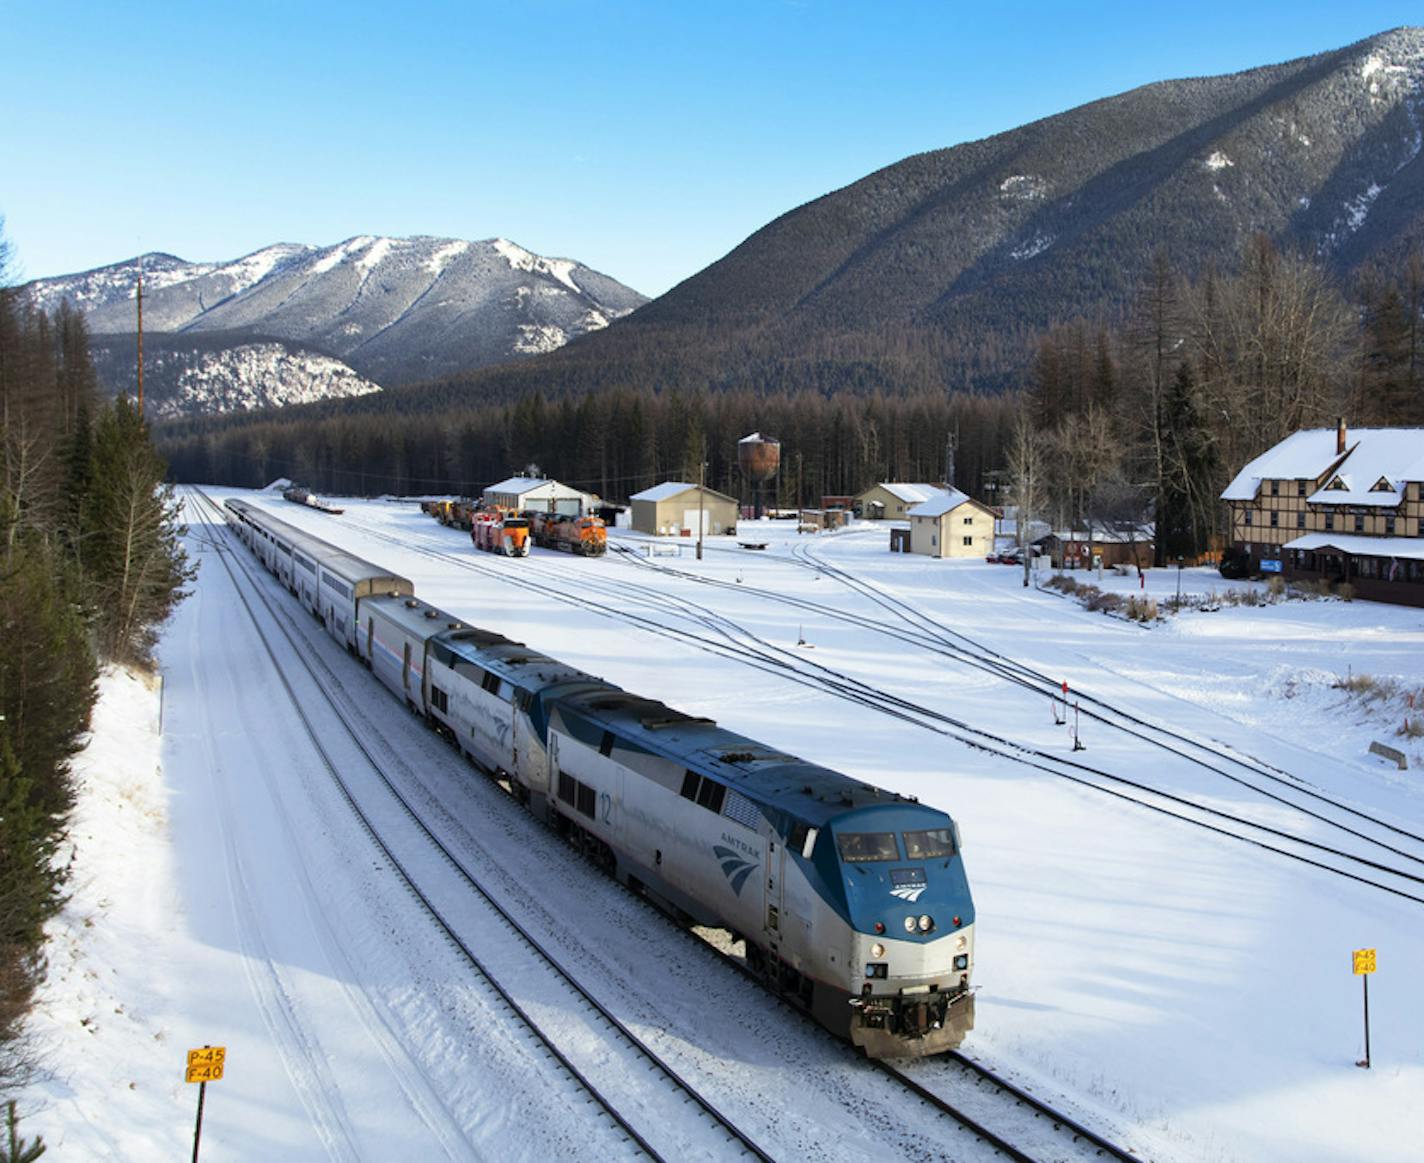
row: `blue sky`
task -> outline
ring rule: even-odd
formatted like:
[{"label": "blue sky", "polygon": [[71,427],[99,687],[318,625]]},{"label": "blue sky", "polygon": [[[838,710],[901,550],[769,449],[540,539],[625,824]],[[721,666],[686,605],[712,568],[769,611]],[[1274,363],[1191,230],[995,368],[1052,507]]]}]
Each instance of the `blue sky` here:
[{"label": "blue sky", "polygon": [[911,154],[972,140],[1157,79],[1229,72],[1327,50],[1424,17],[1416,2],[1012,3],[781,0],[632,2],[559,0],[447,3],[81,3],[5,0],[3,35],[8,110],[0,121],[0,209],[18,280],[83,270],[158,249],[192,260],[231,259],[277,241],[330,244],[357,234],[507,237],[538,253],[578,259],[648,294],[658,294],[718,258],[778,214]]}]

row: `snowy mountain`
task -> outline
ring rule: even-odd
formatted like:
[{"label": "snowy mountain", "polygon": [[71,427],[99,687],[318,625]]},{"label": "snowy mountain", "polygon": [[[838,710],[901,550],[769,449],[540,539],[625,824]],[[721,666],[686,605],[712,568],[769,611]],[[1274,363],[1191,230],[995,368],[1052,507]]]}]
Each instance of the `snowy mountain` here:
[{"label": "snowy mountain", "polygon": [[[227,398],[290,402],[301,394],[271,380],[276,371],[293,369],[253,355],[212,362],[212,345],[201,341],[221,334],[223,345],[282,344],[286,354],[339,361],[350,371],[335,378],[389,387],[554,349],[637,308],[645,298],[611,278],[571,260],[541,257],[503,238],[476,242],[426,237],[403,239],[362,236],[325,248],[280,243],[228,263],[191,263],[167,254],[143,255],[145,342],[158,333],[171,336],[164,349],[176,356],[180,335],[194,344],[186,368],[201,362],[215,391]],[[27,286],[38,306],[52,310],[64,297],[85,311],[98,350],[132,341],[139,259],[74,275],[38,280]],[[158,376],[179,412],[191,410],[167,370],[145,366],[145,390],[152,374]],[[120,371],[121,359],[103,359],[111,388],[133,387]],[[223,373],[237,377],[218,389]]]},{"label": "snowy mountain", "polygon": [[[205,336],[196,343],[174,335],[145,335],[145,410],[151,419],[169,420],[197,414],[208,416],[380,392],[382,386],[364,378],[339,359],[300,346],[276,340],[247,342],[229,341],[228,335]],[[95,363],[101,382],[135,391],[136,350],[132,336],[95,344]]]}]

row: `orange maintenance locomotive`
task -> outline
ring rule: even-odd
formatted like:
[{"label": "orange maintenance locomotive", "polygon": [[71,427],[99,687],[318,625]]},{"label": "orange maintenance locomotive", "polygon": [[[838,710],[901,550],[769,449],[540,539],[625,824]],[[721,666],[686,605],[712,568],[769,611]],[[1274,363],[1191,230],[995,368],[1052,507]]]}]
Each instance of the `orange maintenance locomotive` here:
[{"label": "orange maintenance locomotive", "polygon": [[474,545],[480,549],[509,556],[526,557],[529,553],[529,520],[522,516],[506,516],[501,510],[479,510],[472,515],[471,538]]}]

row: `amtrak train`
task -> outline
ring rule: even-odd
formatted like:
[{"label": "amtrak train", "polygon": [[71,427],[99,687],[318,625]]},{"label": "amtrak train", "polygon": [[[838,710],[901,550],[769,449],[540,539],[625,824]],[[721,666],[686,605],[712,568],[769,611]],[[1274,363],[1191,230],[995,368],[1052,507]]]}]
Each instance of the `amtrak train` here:
[{"label": "amtrak train", "polygon": [[946,813],[793,756],[619,687],[488,630],[479,629],[419,599],[410,581],[315,538],[241,499],[226,501],[230,525],[298,600],[396,696],[480,767],[506,782],[517,798],[625,884],[685,923],[722,927],[744,941],[747,963],[773,991],[873,1057],[925,1056],[953,1049],[973,1027],[974,909],[962,859],[958,828]]}]

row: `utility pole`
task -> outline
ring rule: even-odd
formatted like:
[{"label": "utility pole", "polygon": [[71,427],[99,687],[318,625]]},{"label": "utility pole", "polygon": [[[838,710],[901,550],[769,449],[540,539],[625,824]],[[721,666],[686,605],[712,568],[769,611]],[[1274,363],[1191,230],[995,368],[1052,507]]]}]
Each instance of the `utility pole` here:
[{"label": "utility pole", "polygon": [[706,461],[701,461],[699,468],[699,510],[698,533],[696,548],[696,559],[700,561],[703,557],[703,531],[705,520],[705,501],[704,494]]},{"label": "utility pole", "polygon": [[144,410],[143,367],[142,297],[142,255],[139,259],[137,289],[137,405],[140,418],[142,418]]}]

